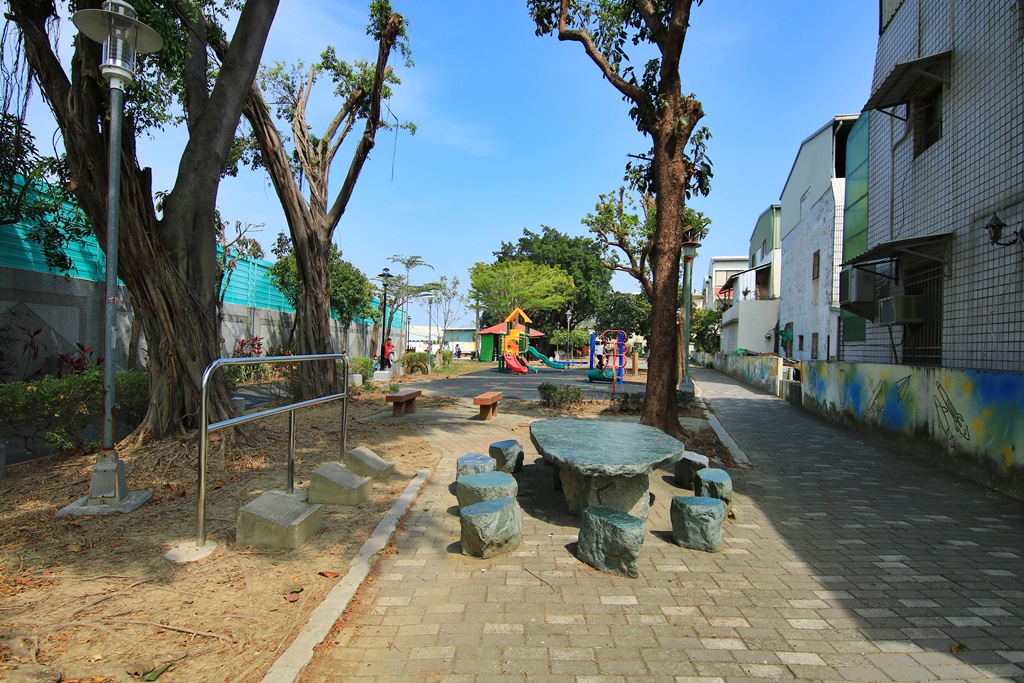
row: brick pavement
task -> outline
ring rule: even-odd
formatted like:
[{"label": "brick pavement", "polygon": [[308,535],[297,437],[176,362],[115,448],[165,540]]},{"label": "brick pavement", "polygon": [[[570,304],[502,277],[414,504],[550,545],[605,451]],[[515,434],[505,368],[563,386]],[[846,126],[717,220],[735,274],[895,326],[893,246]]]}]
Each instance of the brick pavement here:
[{"label": "brick pavement", "polygon": [[[506,414],[489,423],[469,423],[462,419],[419,426],[420,431],[444,456],[395,539],[396,553],[381,560],[378,575],[365,589],[366,610],[333,639],[300,679],[306,683],[384,681],[576,681],[580,683],[817,680],[892,681],[1024,680],[1024,517],[1020,503],[940,471],[711,371],[695,370],[693,374],[715,413],[753,462],[752,469],[732,470],[739,518],[726,524],[726,550],[712,556],[672,545],[668,509],[670,496],[683,493],[671,485],[668,471],[651,474],[655,498],[641,560],[641,577],[633,580],[602,574],[574,559],[577,521],[568,515],[528,439],[528,418]],[[524,518],[524,543],[518,551],[486,561],[465,557],[458,553],[459,521],[448,486],[454,477],[454,458],[505,438],[516,438],[525,446],[527,467],[518,475]]]}]

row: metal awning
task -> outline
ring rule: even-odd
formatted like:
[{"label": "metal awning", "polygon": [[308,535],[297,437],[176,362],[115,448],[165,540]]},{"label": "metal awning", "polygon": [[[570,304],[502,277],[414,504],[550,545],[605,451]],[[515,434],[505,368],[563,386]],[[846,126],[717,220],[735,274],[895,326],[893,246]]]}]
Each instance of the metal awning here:
[{"label": "metal awning", "polygon": [[948,232],[919,237],[911,238],[880,243],[861,254],[843,263],[844,266],[859,266],[895,260],[905,255],[911,255],[946,264],[946,259],[927,254],[920,253],[917,249],[931,245],[948,242],[953,236],[953,232]]},{"label": "metal awning", "polygon": [[760,265],[738,272],[728,278],[722,286],[721,289],[733,289],[733,285],[740,275],[747,273],[766,269],[771,267],[772,263],[770,261]]},{"label": "metal awning", "polygon": [[909,61],[896,64],[880,85],[875,90],[861,111],[882,110],[909,102],[919,89],[923,80],[932,80],[948,84],[948,66],[951,56],[951,50]]}]

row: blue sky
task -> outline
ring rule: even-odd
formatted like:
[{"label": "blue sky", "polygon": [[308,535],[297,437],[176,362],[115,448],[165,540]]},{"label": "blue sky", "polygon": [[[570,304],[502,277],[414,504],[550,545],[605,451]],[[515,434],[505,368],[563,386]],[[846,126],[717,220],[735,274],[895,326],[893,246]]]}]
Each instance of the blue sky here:
[{"label": "blue sky", "polygon": [[[413,270],[413,284],[441,275],[456,276],[468,287],[468,268],[478,261],[490,261],[499,246],[545,224],[571,235],[587,233],[579,221],[594,208],[598,195],[621,186],[627,154],[643,152],[651,146],[634,128],[627,106],[576,44],[536,36],[524,2],[473,2],[449,0],[392,0],[395,9],[406,17],[415,66],[408,70],[392,60],[402,80],[390,105],[396,118],[417,123],[417,135],[382,133],[334,236],[345,257],[370,276],[378,274],[393,254],[418,254],[436,268]],[[870,93],[878,24],[877,3],[800,0],[783,4],[758,0],[707,0],[694,10],[683,58],[683,87],[703,101],[715,174],[710,197],[692,200],[692,206],[714,220],[695,265],[695,283],[707,272],[709,256],[744,254],[757,216],[778,198],[801,142],[837,114],[859,112]],[[373,58],[377,52],[365,33],[367,0],[288,0],[280,5],[263,60],[312,61],[330,43],[342,59]],[[268,248],[287,225],[265,173],[246,173],[222,183],[218,202],[225,219],[264,225],[256,236]],[[176,169],[177,150],[182,133],[168,133],[140,143],[140,162],[154,168],[154,188],[170,189]],[[315,130],[322,130],[337,105],[326,82],[314,94],[309,113]],[[341,151],[332,174],[335,188],[343,178],[352,151]],[[620,291],[639,290],[632,280],[620,274],[612,283]],[[426,323],[426,313],[413,306],[413,323]]]}]

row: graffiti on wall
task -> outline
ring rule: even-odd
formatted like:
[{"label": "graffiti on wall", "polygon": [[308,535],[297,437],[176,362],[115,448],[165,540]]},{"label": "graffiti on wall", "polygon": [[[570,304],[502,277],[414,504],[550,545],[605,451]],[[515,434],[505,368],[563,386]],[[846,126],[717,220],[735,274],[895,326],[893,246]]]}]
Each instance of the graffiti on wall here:
[{"label": "graffiti on wall", "polygon": [[999,488],[997,478],[1008,482],[1024,480],[1024,421],[1020,416],[1024,398],[1024,375],[977,370],[818,361],[804,362],[803,405],[812,410],[915,440],[925,435],[928,440],[942,447],[948,455],[988,473],[988,482]]}]

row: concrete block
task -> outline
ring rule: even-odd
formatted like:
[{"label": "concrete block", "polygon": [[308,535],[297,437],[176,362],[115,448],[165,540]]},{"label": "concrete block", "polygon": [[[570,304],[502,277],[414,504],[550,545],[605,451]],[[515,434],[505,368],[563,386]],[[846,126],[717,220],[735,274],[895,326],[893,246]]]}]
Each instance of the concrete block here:
[{"label": "concrete block", "polygon": [[363,375],[360,373],[350,373],[348,376],[348,385],[351,390],[351,388],[360,387],[363,383]]},{"label": "concrete block", "polygon": [[732,507],[733,491],[731,478],[725,470],[714,468],[706,468],[697,471],[694,476],[694,495],[720,499],[725,503],[727,511]]},{"label": "concrete block", "polygon": [[491,472],[496,470],[496,461],[489,456],[478,453],[470,453],[457,458],[457,479],[467,475],[487,472]]},{"label": "concrete block", "polygon": [[373,372],[372,381],[376,382],[381,381],[390,381],[392,376],[391,371],[387,370],[378,370]]},{"label": "concrete block", "polygon": [[723,522],[726,514],[726,504],[720,499],[697,496],[689,497],[677,496],[672,498],[670,512],[673,538],[679,546],[707,552],[719,552],[724,544]]},{"label": "concrete block", "polygon": [[639,576],[638,558],[646,532],[644,521],[606,506],[593,506],[585,509],[582,516],[578,542],[577,553],[580,560],[603,572],[634,578]]},{"label": "concrete block", "polygon": [[309,503],[316,504],[353,506],[358,505],[367,499],[372,490],[372,477],[359,477],[338,462],[330,462],[318,468],[311,473],[309,492]]},{"label": "concrete block", "polygon": [[459,507],[463,508],[478,503],[501,498],[516,498],[518,491],[518,484],[513,476],[505,472],[494,471],[474,474],[461,477],[455,482],[455,494],[458,500]]},{"label": "concrete block", "polygon": [[496,462],[496,470],[511,473],[515,473],[522,470],[524,459],[524,450],[517,440],[512,439],[492,443],[489,447],[488,453]]},{"label": "concrete block", "polygon": [[349,451],[346,455],[344,462],[345,467],[356,475],[370,477],[376,479],[385,478],[393,474],[395,465],[381,459],[370,449],[363,447],[358,447]]},{"label": "concrete block", "polygon": [[301,546],[318,532],[323,520],[323,508],[319,505],[309,505],[296,496],[278,492],[268,492],[238,510],[236,532],[236,545],[244,547],[293,548]]},{"label": "concrete block", "polygon": [[709,457],[690,451],[686,451],[681,459],[675,463],[674,474],[676,484],[684,489],[693,490],[694,486],[694,477],[697,471],[709,467]]},{"label": "concrete block", "polygon": [[512,551],[518,548],[522,541],[522,514],[518,502],[511,498],[501,498],[471,505],[461,509],[461,549],[463,554],[484,559]]}]

